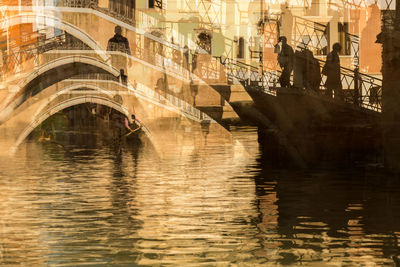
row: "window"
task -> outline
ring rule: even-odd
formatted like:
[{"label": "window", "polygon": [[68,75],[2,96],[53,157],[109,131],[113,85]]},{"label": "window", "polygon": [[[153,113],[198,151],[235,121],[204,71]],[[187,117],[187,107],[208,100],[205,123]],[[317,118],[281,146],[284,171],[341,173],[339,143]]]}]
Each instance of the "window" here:
[{"label": "window", "polygon": [[250,58],[255,59],[259,59],[260,45],[260,38],[257,36],[253,36],[249,38],[249,46]]},{"label": "window", "polygon": [[339,21],[338,25],[339,43],[341,44],[342,48],[342,50],[340,54],[345,55],[351,55],[351,45],[350,34],[348,33],[349,27],[348,22],[340,23]]},{"label": "window", "polygon": [[241,58],[240,59],[244,58],[244,38],[242,37],[240,37],[238,41],[237,56],[237,58]]}]

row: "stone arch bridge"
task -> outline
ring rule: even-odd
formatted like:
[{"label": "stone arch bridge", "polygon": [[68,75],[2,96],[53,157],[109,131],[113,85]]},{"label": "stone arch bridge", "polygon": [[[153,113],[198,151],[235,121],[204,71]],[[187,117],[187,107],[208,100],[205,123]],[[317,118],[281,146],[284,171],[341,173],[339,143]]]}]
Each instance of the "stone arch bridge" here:
[{"label": "stone arch bridge", "polygon": [[[210,140],[222,143],[228,143],[232,142],[229,132],[207,115],[185,102],[171,95],[161,95],[141,83],[136,84],[135,87],[110,80],[98,80],[66,79],[50,86],[22,102],[13,102],[14,108],[11,115],[0,124],[0,130],[3,153],[14,153],[34,129],[52,115],[69,107],[85,103],[91,103],[106,106],[125,115],[128,119],[133,114],[143,123],[143,132],[158,154],[162,156],[176,145],[176,140],[187,140],[187,145],[195,146],[203,144],[205,136]],[[205,133],[204,123],[208,125]]]},{"label": "stone arch bridge", "polygon": [[[59,46],[60,38],[45,41],[43,47],[37,46],[10,52],[3,58],[2,75],[2,90],[0,90],[0,131],[4,137],[3,147],[8,147],[4,151],[14,152],[32,130],[48,117],[56,112],[71,106],[83,103],[94,103],[104,105],[119,111],[127,116],[134,114],[143,122],[145,131],[152,143],[158,148],[165,147],[167,137],[171,140],[175,140],[176,136],[190,132],[192,136],[199,136],[193,141],[198,143],[206,121],[208,125],[207,134],[225,142],[230,139],[229,133],[213,119],[220,121],[224,118],[232,119],[239,118],[227,101],[226,95],[212,87],[199,76],[189,72],[183,65],[172,60],[171,54],[176,54],[179,49],[152,36],[146,36],[163,50],[155,55],[135,43],[132,47],[132,56],[119,52],[104,51],[114,25],[126,26],[128,35],[143,39],[143,33],[110,17],[96,16],[96,12],[79,9],[73,11],[61,9],[58,18],[49,13],[40,13],[28,10],[0,22],[3,31],[8,27],[26,23],[39,23],[43,26],[58,28],[72,36],[79,42],[82,49]],[[89,22],[94,16],[97,24],[104,26],[101,32]],[[121,104],[114,100],[116,94],[121,96]],[[127,76],[125,80],[121,73],[122,69]],[[238,91],[250,99],[245,91]],[[196,91],[194,96],[194,86]]]},{"label": "stone arch bridge", "polygon": [[[187,101],[191,100],[198,108],[207,112],[214,111],[213,117],[217,119],[225,118],[230,119],[238,118],[236,113],[229,104],[237,99],[251,101],[250,97],[240,85],[227,87],[225,75],[221,74],[225,69],[219,62],[208,55],[199,58],[197,70],[192,73],[185,67],[182,48],[139,30],[132,26],[122,22],[93,9],[56,7],[57,9],[47,9],[41,13],[26,7],[22,7],[23,12],[6,19],[0,23],[3,29],[15,25],[26,23],[41,24],[45,26],[57,28],[73,36],[85,46],[85,51],[76,49],[67,51],[63,48],[57,48],[57,54],[53,49],[49,51],[43,49],[27,52],[36,55],[30,55],[30,60],[20,62],[16,59],[23,57],[24,51],[19,51],[17,55],[8,56],[14,60],[5,60],[6,70],[3,74],[3,81],[7,84],[8,90],[17,91],[19,79],[26,77],[32,69],[36,69],[56,59],[61,60],[62,56],[73,55],[84,55],[93,56],[96,60],[110,65],[119,70],[123,69],[128,78],[129,82],[134,83],[139,80],[152,88],[163,89],[179,94],[179,97]],[[111,53],[105,51],[108,40],[113,34],[115,24],[124,27],[126,36],[131,43],[132,56],[130,56],[115,52]],[[89,67],[87,71],[78,70],[82,73],[94,72]],[[102,25],[101,30],[91,25]],[[211,69],[209,61],[214,61]],[[19,66],[13,68],[8,66]]]},{"label": "stone arch bridge", "polygon": [[[163,112],[151,113],[145,104],[140,116],[152,114],[146,124],[149,133],[154,136],[158,128],[150,126],[162,120],[166,114],[175,114],[175,120],[183,116],[182,108],[178,108],[173,112],[161,104],[183,105],[197,114],[203,114],[197,122],[195,117],[184,116],[199,126],[203,120],[222,122],[224,119],[233,120],[249,116],[264,127],[272,129],[278,140],[298,163],[303,166],[308,156],[312,154],[312,158],[319,158],[321,145],[315,145],[314,138],[310,138],[305,144],[299,134],[299,129],[307,135],[309,131],[308,122],[324,122],[331,124],[337,117],[337,110],[345,110],[344,118],[349,120],[348,126],[352,135],[354,131],[354,114],[368,114],[359,116],[362,126],[357,131],[357,135],[369,127],[375,127],[380,115],[365,113],[344,103],[312,95],[302,97],[300,102],[297,93],[272,90],[269,81],[264,82],[264,75],[260,75],[248,66],[240,66],[233,64],[226,64],[206,54],[199,54],[196,69],[190,69],[184,59],[184,49],[144,32],[101,12],[88,8],[75,8],[57,7],[40,10],[30,7],[20,7],[21,13],[0,22],[3,31],[11,25],[27,23],[38,23],[43,26],[57,28],[75,38],[81,45],[69,47],[57,38],[47,40],[43,46],[12,51],[3,59],[2,78],[3,90],[0,90],[0,129],[19,129],[20,134],[9,147],[15,148],[34,125],[44,117],[36,117],[20,124],[29,126],[18,128],[17,118],[27,110],[29,114],[35,114],[33,99],[42,99],[44,104],[47,93],[67,82],[77,83],[80,87],[78,79],[90,80],[94,83],[104,82],[129,88],[145,88],[148,95],[158,94],[158,100],[149,100],[152,104],[157,103]],[[60,106],[67,106],[84,101],[104,104],[126,114],[134,114],[138,105],[134,98],[124,99],[124,105],[119,107],[108,94],[103,94],[107,89],[100,87],[95,98],[92,94],[85,96],[80,94],[79,99],[72,98],[59,103],[54,99],[54,109],[50,108],[46,112],[50,114]],[[108,40],[112,35],[116,24],[126,29],[124,34],[131,43],[131,56],[125,53],[105,51]],[[221,138],[230,135],[219,125],[214,122],[215,133],[222,132]],[[353,143],[352,136],[343,146],[344,151]],[[108,92],[129,92],[116,88]],[[245,76],[234,75],[244,69]],[[326,126],[317,123],[318,131]],[[161,134],[156,139],[163,140],[166,136]],[[255,93],[254,88],[262,89]],[[175,129],[172,123],[169,129]],[[309,146],[314,147],[310,153]],[[376,139],[374,134],[371,139]],[[121,75],[121,69],[125,75]],[[303,92],[298,93],[303,96]]]}]

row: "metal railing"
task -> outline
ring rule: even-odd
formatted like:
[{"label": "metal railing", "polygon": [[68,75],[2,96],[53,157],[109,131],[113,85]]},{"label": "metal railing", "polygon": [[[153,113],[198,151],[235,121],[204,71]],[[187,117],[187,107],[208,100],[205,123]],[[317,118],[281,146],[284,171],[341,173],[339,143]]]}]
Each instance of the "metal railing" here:
[{"label": "metal railing", "polygon": [[[36,43],[27,45],[4,51],[2,55],[2,62],[1,71],[2,75],[10,75],[21,72],[22,64],[28,62],[36,66],[39,64],[39,56],[44,53],[53,50],[92,50],[90,47],[78,39],[67,33],[63,34],[46,39],[38,39]],[[176,49],[172,46],[166,45],[138,34],[131,45],[131,55],[137,59],[139,59],[175,74],[184,79],[189,79],[189,74],[188,65],[182,50]],[[127,53],[125,45],[112,43],[108,46],[111,51],[118,51],[123,53]]]},{"label": "metal railing", "polygon": [[160,9],[163,9],[163,1],[161,0],[154,0],[154,6]]},{"label": "metal railing", "polygon": [[[341,68],[341,77],[345,94],[344,100],[355,105],[378,111],[381,110],[382,80],[365,74],[361,74],[357,71],[345,68]],[[172,44],[166,45],[141,35],[137,34],[131,52],[133,56],[153,64],[162,68],[175,69],[176,73],[188,77],[189,73],[187,63],[184,62],[183,57],[182,50]],[[246,85],[254,85],[265,92],[273,93],[279,77],[279,71],[264,71],[263,73],[256,67],[227,58],[220,57],[218,61],[225,66],[226,78],[230,81],[236,79]],[[22,62],[48,50],[61,48],[66,49],[77,48],[73,45],[65,44],[60,37],[56,37],[52,42],[45,42],[42,46],[31,47],[17,51],[7,51],[10,53],[3,56],[3,69],[16,66]],[[212,78],[216,78],[221,75],[220,66],[211,60],[209,65],[203,65],[202,67],[205,71],[201,76]],[[295,19],[301,21],[314,32],[319,32],[320,36],[324,35],[323,25],[300,18]],[[68,0],[68,4],[75,7],[80,6],[96,7],[98,3],[94,0]],[[321,41],[318,41],[316,48],[321,47]],[[82,44],[81,50],[87,45]],[[314,27],[310,26],[312,22]],[[321,84],[321,89],[323,88],[323,84]]]},{"label": "metal railing", "polygon": [[63,33],[63,34],[49,38],[45,39],[38,38],[37,43],[33,45],[33,43],[19,47],[4,51],[2,55],[2,64],[1,69],[2,75],[16,73],[23,63],[33,61],[34,66],[39,63],[39,55],[51,50],[90,50],[91,48],[84,43],[78,39],[67,33]]},{"label": "metal railing", "polygon": [[366,74],[360,73],[358,67],[353,70],[341,66],[341,80],[343,89],[344,101],[348,103],[354,104],[356,106],[361,107],[379,112],[381,112],[382,104],[382,79],[371,76]]},{"label": "metal railing", "polygon": [[149,29],[155,28],[158,24],[158,20],[154,17],[147,14],[143,12],[138,12],[137,15],[136,19],[129,19],[130,24],[138,26],[142,29],[146,30]]},{"label": "metal railing", "polygon": [[188,117],[199,121],[206,120],[213,121],[209,116],[180,98],[177,97],[170,94],[161,94],[144,85],[140,83],[134,88],[134,92],[138,93],[142,96],[158,103],[163,104],[168,104],[175,108]]},{"label": "metal railing", "polygon": [[71,7],[80,8],[93,8],[98,6],[98,1],[96,0],[62,0],[56,5],[59,6]]},{"label": "metal railing", "polygon": [[222,73],[224,70],[224,66],[221,65],[215,58],[210,56],[210,60],[208,61],[203,60],[200,62],[196,63],[196,68],[192,71],[195,73],[203,80],[210,83],[221,80],[221,78],[225,78]]},{"label": "metal railing", "polygon": [[351,55],[352,57],[352,65],[357,68],[358,66],[359,68],[360,54],[360,37],[357,35],[351,34],[347,32],[344,33],[345,39],[345,44],[344,51],[346,55]]},{"label": "metal railing", "polygon": [[232,83],[236,80],[240,82],[245,86],[252,86],[252,88],[256,88],[270,94],[276,94],[275,89],[278,81],[279,75],[274,71],[264,71],[263,75],[261,75],[261,69],[251,65],[238,61],[234,60],[230,58],[216,57],[225,68],[227,79],[228,82]]},{"label": "metal railing", "polygon": [[71,79],[90,80],[100,80],[104,81],[105,80],[109,81],[120,82],[120,78],[108,73],[81,73],[68,78]]},{"label": "metal railing", "polygon": [[307,45],[308,49],[312,50],[314,54],[319,55],[327,54],[329,46],[329,36],[328,34],[327,25],[319,23],[297,16],[293,16],[294,31],[292,43],[295,47],[303,45]]},{"label": "metal railing", "polygon": [[125,5],[120,1],[110,0],[107,8],[100,8],[98,5],[98,0],[62,0],[56,5],[62,7],[86,8],[90,8],[95,9],[104,13],[106,13],[122,21],[135,25],[135,10],[132,2],[128,1]]},{"label": "metal railing", "polygon": [[[306,47],[313,52],[314,55],[328,55],[330,43],[328,25],[320,23],[298,16],[293,16],[293,26],[289,28],[291,32],[283,34],[289,34],[288,39],[294,48],[298,47],[302,48]],[[344,46],[343,51],[345,55],[352,56],[352,64],[355,68],[359,66],[359,54],[360,40],[359,36],[345,32],[344,33]],[[265,24],[266,26],[271,23],[278,23],[279,28],[274,30],[272,27],[267,33],[265,44],[270,46],[275,44],[270,43],[275,39],[274,35],[282,34],[279,30],[281,18],[282,20],[281,14],[270,14],[269,24]]]},{"label": "metal railing", "polygon": [[[306,45],[308,49],[312,50],[315,55],[325,55],[328,53],[329,43],[329,37],[327,27],[327,25],[315,22],[305,18],[297,16],[293,16],[292,39],[292,44],[294,47]],[[134,14],[131,16],[126,15],[120,16],[118,12],[114,12],[110,9],[98,8],[98,0],[63,0],[66,2],[62,2],[58,5],[66,5],[72,7],[88,7],[92,8],[119,19],[132,25],[138,26],[141,25],[147,28],[153,28],[158,25],[158,21],[154,17],[142,12],[137,12],[138,17],[136,21]],[[265,41],[264,45],[271,47],[275,44],[275,36],[277,36],[279,32],[279,25],[281,17],[281,14],[269,14],[268,18],[265,19]],[[352,60],[353,66],[357,67],[359,62],[359,37],[355,35],[345,32],[346,46],[344,49],[346,53],[353,56]],[[229,50],[224,52],[224,56],[230,57],[234,58],[234,48],[235,46],[233,40],[226,40],[226,46]],[[207,6],[212,10],[215,5],[219,5],[220,3],[214,2],[208,6],[201,1],[200,7],[205,11]],[[349,4],[354,4],[349,0],[341,0]]]},{"label": "metal railing", "polygon": [[[180,76],[180,77],[185,79],[189,79],[189,72],[186,61],[182,51],[174,49],[173,47],[163,45],[152,40],[143,40],[142,36],[137,35],[137,36],[131,50],[131,55],[136,58],[144,61],[151,64]],[[143,42],[147,44],[143,48],[142,44]],[[151,44],[148,43],[151,42]]]},{"label": "metal railing", "polygon": [[[383,25],[389,28],[394,26],[395,22],[395,10],[396,0],[383,0],[381,1],[375,1],[375,4],[377,4],[382,14],[382,19]],[[364,8],[366,8],[371,5],[374,1],[362,0],[329,0],[328,5],[329,7],[333,7],[333,9],[352,10],[358,10]]]},{"label": "metal railing", "polygon": [[204,18],[203,16],[204,21],[202,22],[202,26],[206,28],[212,29],[212,25],[219,25],[221,24],[222,16],[222,1],[220,0],[215,0],[211,1],[205,0],[185,0],[185,3],[184,8],[185,12],[189,12],[195,14],[203,14]]},{"label": "metal railing", "polygon": [[[381,112],[382,94],[382,79],[381,79],[365,74],[359,72],[358,68],[353,70],[348,68],[340,67],[343,97],[343,101],[354,105],[354,106],[371,110]],[[221,63],[225,66],[227,78],[231,83],[235,78],[242,83],[245,87],[263,91],[263,92],[271,94],[276,94],[276,88],[281,72],[272,70],[266,71],[261,76],[258,68],[250,65],[227,58],[218,57]],[[321,81],[319,90],[315,93],[322,95],[325,95],[325,85],[326,77],[321,74]],[[322,60],[318,60],[321,67],[326,62]]]}]

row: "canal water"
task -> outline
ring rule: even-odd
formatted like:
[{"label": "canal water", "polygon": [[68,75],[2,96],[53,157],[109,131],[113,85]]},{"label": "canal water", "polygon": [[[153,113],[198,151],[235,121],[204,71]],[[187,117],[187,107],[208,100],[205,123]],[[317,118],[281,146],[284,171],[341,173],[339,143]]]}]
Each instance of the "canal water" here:
[{"label": "canal water", "polygon": [[29,141],[13,158],[2,158],[0,164],[0,266],[294,266],[395,266],[392,256],[399,254],[400,222],[400,180],[365,166],[351,169],[319,169],[304,171],[275,168],[267,163],[272,156],[260,150],[257,129],[246,127],[232,129],[236,146],[210,144],[195,148],[175,148],[166,159],[157,157],[152,150],[136,142],[125,145],[120,149],[108,143],[100,142],[95,135],[70,133],[67,143]]}]

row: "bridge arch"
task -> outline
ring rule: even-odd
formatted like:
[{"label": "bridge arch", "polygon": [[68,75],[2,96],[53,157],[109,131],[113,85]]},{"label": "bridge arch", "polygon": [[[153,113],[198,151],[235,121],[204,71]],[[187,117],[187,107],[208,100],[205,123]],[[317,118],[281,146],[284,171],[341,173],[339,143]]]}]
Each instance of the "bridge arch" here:
[{"label": "bridge arch", "polygon": [[[55,60],[49,62],[42,66],[38,69],[32,72],[24,79],[19,83],[16,89],[18,90],[23,89],[39,77],[51,71],[57,72],[57,76],[67,78],[75,74],[88,73],[98,71],[107,73],[111,74],[116,77],[120,76],[120,71],[108,64],[96,58],[88,56],[80,55],[73,55],[59,58]],[[71,67],[74,69],[73,73],[59,73],[61,68],[68,71]],[[85,68],[83,72],[81,68]],[[44,88],[47,86],[43,84]]]},{"label": "bridge arch", "polygon": [[79,55],[69,56],[60,58],[49,62],[38,69],[33,71],[14,88],[13,93],[11,93],[3,104],[3,110],[0,115],[0,123],[5,121],[14,109],[21,105],[28,97],[34,91],[40,92],[44,88],[46,88],[62,80],[64,80],[74,75],[82,73],[91,73],[96,72],[107,73],[117,77],[121,74],[117,69],[105,63],[98,59],[92,57]]},{"label": "bridge arch", "polygon": [[61,95],[65,94],[68,92],[85,88],[87,89],[96,91],[102,94],[106,95],[111,98],[113,97],[113,94],[105,89],[99,87],[91,84],[84,84],[80,83],[78,84],[74,84],[62,89],[58,91],[47,99],[47,102],[42,104],[37,110],[34,115],[34,117],[37,117],[45,108],[45,107],[55,99]]},{"label": "bridge arch", "polygon": [[22,13],[17,15],[9,17],[1,21],[0,22],[1,29],[4,31],[9,27],[27,23],[38,24],[38,20],[49,26],[58,28],[67,32],[72,35],[86,44],[95,51],[106,62],[109,58],[109,57],[103,47],[101,47],[99,43],[87,33],[81,29],[71,24],[51,15],[47,14],[43,14],[35,13],[36,14],[28,13]]},{"label": "bridge arch", "polygon": [[[18,148],[35,128],[36,128],[43,122],[48,118],[58,112],[70,107],[81,104],[87,103],[91,103],[103,105],[113,109],[121,113],[129,118],[129,111],[125,106],[105,97],[95,96],[78,96],[64,101],[57,104],[44,111],[37,114],[29,125],[25,127],[22,131],[18,136],[15,142],[10,149],[10,154],[14,154]],[[145,134],[152,144],[154,144],[154,139],[148,129],[143,125],[142,129]]]},{"label": "bridge arch", "polygon": [[[57,18],[50,14],[42,14],[22,13],[0,21],[0,24],[3,29],[9,26],[16,25],[23,23],[37,23],[38,19],[44,24],[50,26],[57,27],[68,32],[72,35],[81,40],[94,50],[98,55],[99,53],[102,60],[110,62],[111,56],[109,53],[105,52],[95,39],[92,38],[90,34],[96,35],[89,29],[83,28],[84,30],[77,26],[63,20],[63,18]],[[183,51],[183,49],[176,45],[169,43],[162,39],[162,37],[154,31],[150,33],[143,33],[139,31],[140,33],[147,37],[146,40],[149,39],[153,40],[154,44],[158,43],[156,47],[167,46],[177,50]],[[15,100],[17,96],[12,94],[7,99],[7,100],[0,105],[0,110],[6,108],[8,104]],[[144,64],[149,68],[158,69],[160,66],[148,64],[148,62],[141,62],[136,58],[137,62]],[[184,77],[180,77],[174,74],[174,71],[167,73],[184,82],[190,82]],[[163,60],[162,68],[157,71],[163,71],[168,70],[170,66],[165,67],[164,64],[168,61]],[[0,116],[0,125],[3,121],[8,112],[3,112]],[[202,89],[202,91],[215,91],[219,94],[222,94],[210,85],[210,89]],[[12,109],[16,107],[25,100],[23,99],[15,102],[17,104],[10,108]],[[13,91],[20,91],[22,85],[17,85]],[[129,27],[130,31],[137,31],[135,28]],[[172,65],[173,69],[176,65]],[[44,87],[42,83],[40,87]],[[46,76],[52,76],[51,74]],[[205,81],[204,84],[208,84]],[[129,57],[130,59],[134,57]]]}]

